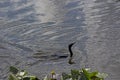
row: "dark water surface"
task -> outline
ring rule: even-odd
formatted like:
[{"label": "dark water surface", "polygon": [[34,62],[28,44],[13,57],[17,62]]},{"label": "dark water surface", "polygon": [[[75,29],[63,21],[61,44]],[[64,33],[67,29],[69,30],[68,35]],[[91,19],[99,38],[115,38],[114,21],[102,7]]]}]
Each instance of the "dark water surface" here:
[{"label": "dark water surface", "polygon": [[[27,69],[30,73],[38,76],[39,77],[43,76],[49,71],[54,70],[59,73],[64,71],[68,71],[73,68],[89,67],[96,70],[107,73],[110,76],[105,80],[119,80],[120,78],[120,22],[120,3],[115,0],[0,0],[0,65],[0,80],[6,80],[8,71],[10,65],[14,65],[20,68]],[[74,54],[74,60],[77,64],[71,65],[68,64],[68,58],[60,58],[60,56],[68,55],[69,53],[67,47],[72,41],[77,43],[72,47]]]}]

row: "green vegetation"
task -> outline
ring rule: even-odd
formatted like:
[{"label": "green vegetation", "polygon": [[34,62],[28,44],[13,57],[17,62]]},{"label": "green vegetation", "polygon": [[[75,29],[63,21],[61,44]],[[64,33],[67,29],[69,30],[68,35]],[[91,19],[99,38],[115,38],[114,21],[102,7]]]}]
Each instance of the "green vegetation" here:
[{"label": "green vegetation", "polygon": [[107,74],[103,73],[100,73],[96,71],[97,72],[91,72],[90,69],[85,69],[85,68],[78,70],[73,69],[75,70],[71,70],[71,73],[70,74],[64,73],[63,72],[60,76],[60,73],[58,77],[58,73],[57,75],[53,70],[50,75],[51,76],[46,75],[43,79],[39,79],[35,76],[28,75],[28,73],[24,70],[20,70],[15,67],[11,66],[10,69],[9,79],[7,80],[104,80],[105,77],[107,77]]},{"label": "green vegetation", "polygon": [[7,80],[40,80],[38,79],[37,78],[36,76],[32,76],[28,75],[28,73],[24,70],[20,70],[15,67],[11,66],[10,69],[9,79]]},{"label": "green vegetation", "polygon": [[103,73],[95,72],[91,72],[90,69],[84,69],[84,68],[80,70],[71,70],[71,73],[70,74],[64,73],[63,72],[61,77],[57,77],[55,73],[56,72],[52,72],[52,77],[54,75],[54,77],[53,77],[48,78],[47,76],[43,79],[46,80],[104,80],[105,77],[107,77],[107,74]]}]

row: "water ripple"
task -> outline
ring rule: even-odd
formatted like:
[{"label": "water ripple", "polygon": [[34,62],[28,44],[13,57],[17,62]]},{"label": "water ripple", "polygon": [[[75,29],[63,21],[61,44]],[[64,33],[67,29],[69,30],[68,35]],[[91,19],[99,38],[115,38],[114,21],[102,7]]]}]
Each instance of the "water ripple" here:
[{"label": "water ripple", "polygon": [[[21,62],[17,65],[19,66],[23,65],[28,66],[27,64],[31,64],[31,67],[35,68],[33,70],[37,69],[38,74],[40,69],[38,68],[42,66],[43,70],[43,73],[47,69],[55,68],[56,70],[56,67],[61,69],[61,66],[65,68],[61,70],[63,70],[71,67],[67,63],[66,59],[58,59],[61,53],[68,53],[67,46],[72,42],[76,42],[76,44],[73,49],[73,50],[75,54],[75,60],[77,64],[73,65],[72,67],[90,66],[91,67],[102,71],[106,71],[113,76],[110,77],[117,80],[119,80],[118,76],[119,72],[115,72],[116,75],[113,75],[113,69],[118,69],[119,65],[118,57],[116,56],[119,56],[119,51],[120,29],[119,25],[120,23],[120,2],[117,2],[113,0],[73,0],[75,1],[69,0],[35,0],[37,1],[31,0],[3,0],[5,1],[0,1],[0,39],[1,37],[0,44],[0,56],[4,57],[1,59],[1,65],[3,66],[7,66],[11,64],[17,64],[17,61]],[[3,56],[3,54],[1,53],[4,53],[8,55],[10,55],[6,61],[5,65],[3,59],[7,59],[7,55]],[[41,51],[46,54],[42,55],[41,53],[36,55],[36,53],[40,51]],[[38,59],[40,58],[44,59],[42,60]],[[9,62],[10,59],[13,62]],[[32,70],[30,69],[32,73],[33,71]],[[47,60],[46,62],[46,58],[48,58]],[[0,71],[2,67],[0,67]],[[59,51],[64,51],[62,52]],[[54,60],[51,59],[56,59]],[[24,60],[25,62],[22,61]]]}]

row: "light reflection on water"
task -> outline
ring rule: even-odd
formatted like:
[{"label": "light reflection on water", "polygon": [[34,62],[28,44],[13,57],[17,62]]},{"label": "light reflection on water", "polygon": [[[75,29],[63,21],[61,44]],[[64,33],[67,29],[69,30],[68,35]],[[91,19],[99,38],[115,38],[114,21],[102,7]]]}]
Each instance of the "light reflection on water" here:
[{"label": "light reflection on water", "polygon": [[[79,68],[84,66],[99,70],[103,72],[107,72],[110,76],[107,80],[119,80],[119,70],[120,64],[119,66],[120,61],[118,57],[119,56],[120,40],[120,26],[119,28],[120,18],[119,16],[120,12],[120,3],[112,0],[73,0],[75,1],[67,0],[13,0],[5,0],[0,2],[0,57],[0,62],[2,66],[0,66],[0,72],[1,72],[0,76],[2,79],[6,77],[5,73],[7,72],[6,68],[7,68],[11,65],[16,65],[22,68],[27,66],[30,68],[27,68],[30,72],[37,75],[41,77],[39,73],[44,73],[49,72],[54,69],[59,72],[64,70],[67,71],[72,68]],[[58,57],[60,55],[64,55],[69,54],[67,47],[72,41],[77,43],[73,46],[74,58],[76,64],[70,66],[67,62],[68,58],[60,59]],[[50,56],[56,54],[57,56]]]}]

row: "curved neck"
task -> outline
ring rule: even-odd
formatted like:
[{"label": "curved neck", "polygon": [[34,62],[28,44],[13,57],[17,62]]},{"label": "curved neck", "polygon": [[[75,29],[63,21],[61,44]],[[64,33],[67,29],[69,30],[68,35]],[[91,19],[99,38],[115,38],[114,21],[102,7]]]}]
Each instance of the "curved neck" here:
[{"label": "curved neck", "polygon": [[73,46],[69,46],[70,57],[72,57],[73,56],[72,47]]},{"label": "curved neck", "polygon": [[68,48],[70,53],[70,57],[72,57],[73,56],[72,47],[75,43],[70,43],[72,44],[69,44]]}]

